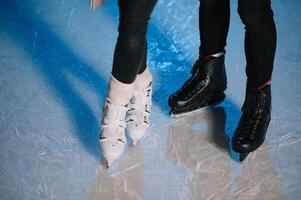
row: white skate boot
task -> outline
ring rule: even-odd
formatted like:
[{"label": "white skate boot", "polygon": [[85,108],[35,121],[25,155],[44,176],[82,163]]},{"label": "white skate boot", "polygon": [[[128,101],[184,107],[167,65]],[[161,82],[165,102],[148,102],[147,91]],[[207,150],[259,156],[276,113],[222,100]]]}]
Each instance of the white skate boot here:
[{"label": "white skate boot", "polygon": [[119,158],[123,152],[125,147],[126,141],[125,131],[126,125],[126,113],[130,107],[126,106],[114,105],[110,100],[108,97],[104,108],[104,117],[102,123],[102,130],[100,138],[100,145],[103,152],[103,155],[106,160],[107,164],[107,167],[110,167],[113,161]]},{"label": "white skate boot", "polygon": [[103,155],[107,162],[107,167],[111,166],[112,162],[121,156],[124,150],[126,142],[125,132],[126,124],[126,114],[129,109],[130,98],[132,98],[135,86],[134,83],[130,84],[126,84],[119,81],[111,75],[109,86],[108,95],[104,108],[102,124],[102,129],[100,137],[100,146],[102,150]]},{"label": "white skate boot", "polygon": [[142,138],[145,134],[150,125],[150,121],[149,119],[151,110],[152,102],[152,83],[150,82],[148,87],[142,90],[136,90],[135,89],[133,98],[131,100],[131,109],[128,111],[127,116],[127,131],[129,135],[133,142],[134,147],[137,144],[138,140]]}]

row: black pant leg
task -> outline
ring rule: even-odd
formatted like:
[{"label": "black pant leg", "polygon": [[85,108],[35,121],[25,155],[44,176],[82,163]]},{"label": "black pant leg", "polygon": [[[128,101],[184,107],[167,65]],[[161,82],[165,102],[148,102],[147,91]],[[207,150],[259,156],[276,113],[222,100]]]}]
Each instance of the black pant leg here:
[{"label": "black pant leg", "polygon": [[199,17],[199,21],[200,39],[201,43],[200,48],[200,57],[204,57],[209,55],[223,51],[225,47],[229,28],[230,14],[230,0],[200,0]]},{"label": "black pant leg", "polygon": [[120,14],[119,21],[119,25],[118,29],[119,33],[115,50],[114,56],[112,73],[115,78],[124,83],[133,83],[139,70],[144,64],[144,62],[146,66],[146,35],[148,23],[153,9],[157,1],[158,0],[119,0],[118,2]]},{"label": "black pant leg", "polygon": [[276,47],[276,29],[273,17],[273,13],[271,7],[271,0],[238,0],[238,12],[245,26],[245,51],[247,64],[246,69],[246,73],[249,81],[253,82],[255,85],[259,86],[271,78],[273,67],[275,53]]},{"label": "black pant leg", "polygon": [[139,74],[143,73],[147,66],[147,41],[146,43],[144,53],[143,59],[140,65],[140,67],[138,73]]}]

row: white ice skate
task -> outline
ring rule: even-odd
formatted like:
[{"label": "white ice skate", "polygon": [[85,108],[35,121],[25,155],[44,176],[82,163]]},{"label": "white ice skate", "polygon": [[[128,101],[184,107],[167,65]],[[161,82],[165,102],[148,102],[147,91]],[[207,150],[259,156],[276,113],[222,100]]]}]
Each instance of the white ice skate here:
[{"label": "white ice skate", "polygon": [[109,98],[107,98],[106,101],[104,109],[104,115],[102,123],[102,131],[100,137],[100,145],[103,152],[103,155],[107,162],[107,167],[111,166],[112,162],[120,157],[124,150],[126,142],[125,132],[126,124],[126,114],[129,108],[130,107],[126,106],[115,105],[111,102]]},{"label": "white ice skate", "polygon": [[134,95],[132,99],[131,100],[131,109],[128,111],[127,116],[127,131],[129,135],[133,142],[134,147],[137,144],[138,140],[142,138],[145,134],[150,125],[150,121],[149,119],[151,110],[152,102],[152,83],[150,82],[149,86],[143,90],[142,91],[136,90],[134,91]]}]

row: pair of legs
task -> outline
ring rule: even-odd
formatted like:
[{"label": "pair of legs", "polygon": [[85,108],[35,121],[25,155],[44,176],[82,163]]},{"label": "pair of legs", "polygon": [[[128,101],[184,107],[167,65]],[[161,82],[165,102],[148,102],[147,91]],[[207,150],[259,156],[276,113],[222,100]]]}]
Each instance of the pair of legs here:
[{"label": "pair of legs", "polygon": [[[238,12],[245,27],[245,54],[247,63],[246,72],[248,78],[245,101],[242,109],[243,113],[231,143],[234,150],[242,154],[246,154],[256,149],[263,143],[268,125],[270,120],[271,100],[271,91],[270,87],[276,44],[276,32],[270,0],[238,0]],[[199,58],[194,65],[192,71],[192,75],[183,85],[180,89],[170,96],[168,102],[171,108],[171,115],[185,114],[202,108],[209,107],[219,104],[225,97],[224,91],[227,86],[227,80],[224,62],[226,41],[229,28],[230,12],[230,0],[200,0],[199,24],[201,44],[199,50],[200,53]]]},{"label": "pair of legs", "polygon": [[[263,84],[271,78],[276,46],[276,30],[273,18],[273,13],[271,7],[271,0],[238,0],[238,12],[242,21],[245,26],[245,53],[247,64],[246,69],[246,73],[249,81],[252,81],[255,85],[259,86]],[[229,28],[230,12],[230,0],[200,0],[200,6],[199,15],[200,19],[199,23],[201,44],[200,49],[200,56],[205,56],[217,53],[222,51],[225,49],[227,36]]]},{"label": "pair of legs", "polygon": [[118,29],[119,33],[115,50],[114,56],[112,73],[109,85],[108,96],[105,104],[102,124],[102,128],[100,136],[100,145],[103,152],[103,155],[107,162],[107,166],[110,166],[113,161],[120,157],[124,150],[126,141],[125,129],[132,140],[134,145],[145,133],[149,126],[149,117],[151,108],[152,76],[148,70],[146,65],[147,47],[146,34],[149,19],[157,0],[119,0],[118,2],[120,15],[119,20],[119,25]]}]

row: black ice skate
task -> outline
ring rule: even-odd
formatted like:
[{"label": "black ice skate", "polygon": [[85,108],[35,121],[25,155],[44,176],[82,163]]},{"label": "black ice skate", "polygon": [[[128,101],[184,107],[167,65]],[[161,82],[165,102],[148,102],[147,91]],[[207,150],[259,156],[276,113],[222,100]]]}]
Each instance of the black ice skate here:
[{"label": "black ice skate", "polygon": [[239,122],[238,126],[232,139],[232,147],[234,151],[240,153],[240,161],[242,161],[246,158],[249,153],[259,148],[264,141],[267,129],[270,121],[271,111],[271,88],[270,83],[266,84],[258,89],[258,88],[252,86],[250,82],[247,83],[246,95],[244,104],[242,108],[242,115]]},{"label": "black ice skate", "polygon": [[214,106],[220,103],[224,100],[225,96],[224,91],[227,86],[227,81],[225,67],[224,62],[225,56],[223,55],[219,57],[212,57],[205,59],[200,59],[196,61],[191,72],[192,76],[185,82],[181,88],[169,97],[168,103],[171,108],[170,115],[173,116],[177,116],[192,112],[197,110],[206,108]]}]

